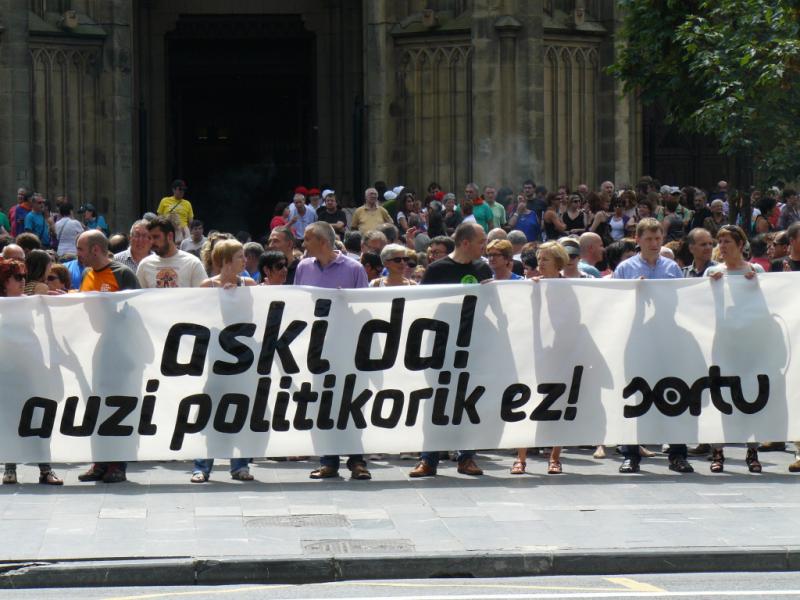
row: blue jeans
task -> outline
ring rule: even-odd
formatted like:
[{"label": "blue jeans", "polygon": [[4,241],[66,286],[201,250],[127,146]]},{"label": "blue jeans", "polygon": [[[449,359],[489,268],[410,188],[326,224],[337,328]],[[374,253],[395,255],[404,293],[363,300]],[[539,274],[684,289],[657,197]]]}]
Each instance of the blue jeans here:
[{"label": "blue jeans", "polygon": [[[688,455],[687,444],[670,444],[668,448],[668,458],[670,461],[677,458],[681,458],[686,459]],[[636,463],[640,463],[639,445],[622,445],[620,448],[624,458]]]},{"label": "blue jeans", "polygon": [[[195,459],[194,462],[193,473],[201,472],[207,476],[210,475],[214,463],[214,459]],[[230,458],[230,472],[233,473],[242,469],[248,468],[249,462],[253,459],[243,458]]]},{"label": "blue jeans", "polygon": [[[425,461],[430,467],[436,468],[439,462],[439,452],[422,452],[420,456],[421,460]],[[476,453],[474,450],[459,450],[457,456],[458,464],[474,457]]]},{"label": "blue jeans", "polygon": [[[340,455],[324,455],[320,457],[320,466],[333,468],[338,471],[340,464]],[[355,464],[361,464],[366,466],[366,462],[361,454],[356,455],[351,455],[347,461],[346,465],[351,471]]]}]

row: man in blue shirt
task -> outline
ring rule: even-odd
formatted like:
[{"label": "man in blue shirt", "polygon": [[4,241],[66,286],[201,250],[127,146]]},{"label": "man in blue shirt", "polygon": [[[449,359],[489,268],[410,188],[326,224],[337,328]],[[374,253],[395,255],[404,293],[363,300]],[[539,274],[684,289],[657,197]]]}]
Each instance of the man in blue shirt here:
[{"label": "man in blue shirt", "polygon": [[[639,253],[619,264],[614,272],[613,277],[619,279],[679,279],[683,277],[683,273],[677,263],[660,255],[662,245],[664,237],[661,225],[655,218],[644,218],[637,224],[636,233],[636,242],[640,249]],[[681,473],[693,473],[693,468],[687,460],[687,446],[683,444],[670,444],[668,448],[669,469]],[[619,469],[619,473],[635,473],[639,471],[640,454],[638,444],[621,446],[624,460]]]},{"label": "man in blue shirt", "polygon": [[519,230],[525,233],[526,237],[529,242],[541,240],[541,227],[535,211],[530,208],[524,196],[520,194],[516,210],[512,213],[508,220],[507,225],[513,230]]},{"label": "man in blue shirt", "polygon": [[24,231],[34,233],[40,240],[45,248],[49,247],[50,243],[50,232],[51,222],[44,216],[45,201],[43,197],[39,195],[34,195],[31,207],[31,211],[25,216],[24,225]]}]

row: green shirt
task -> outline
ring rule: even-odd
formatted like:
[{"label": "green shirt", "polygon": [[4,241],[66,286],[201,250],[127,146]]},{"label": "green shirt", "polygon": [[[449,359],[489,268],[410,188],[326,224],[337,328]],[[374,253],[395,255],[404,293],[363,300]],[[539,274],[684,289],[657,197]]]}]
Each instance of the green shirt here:
[{"label": "green shirt", "polygon": [[4,228],[6,232],[10,235],[11,233],[11,226],[7,216],[4,212],[0,211],[0,227]]},{"label": "green shirt", "polygon": [[494,217],[492,209],[485,203],[474,205],[473,214],[476,220],[484,229],[484,231],[488,233],[489,229],[489,223],[492,222]]},{"label": "green shirt", "polygon": [[505,206],[504,208],[500,203],[496,202],[493,205],[487,204],[491,209],[493,213],[493,224],[495,228],[504,226],[507,221]]}]

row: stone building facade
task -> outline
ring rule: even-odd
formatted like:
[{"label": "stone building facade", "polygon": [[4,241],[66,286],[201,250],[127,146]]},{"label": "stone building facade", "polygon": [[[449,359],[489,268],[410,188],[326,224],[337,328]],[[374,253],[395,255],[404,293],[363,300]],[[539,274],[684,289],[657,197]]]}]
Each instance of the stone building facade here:
[{"label": "stone building facade", "polygon": [[64,192],[78,202],[93,201],[119,227],[155,206],[174,177],[186,178],[197,213],[215,226],[261,231],[275,204],[296,184],[332,186],[342,199],[359,201],[362,188],[375,179],[422,189],[432,180],[459,192],[468,181],[518,186],[527,177],[545,185],[635,181],[642,171],[641,109],[604,70],[615,58],[614,36],[620,17],[612,0],[189,0],[0,0],[0,200],[7,208],[17,185],[27,184],[51,197]]}]

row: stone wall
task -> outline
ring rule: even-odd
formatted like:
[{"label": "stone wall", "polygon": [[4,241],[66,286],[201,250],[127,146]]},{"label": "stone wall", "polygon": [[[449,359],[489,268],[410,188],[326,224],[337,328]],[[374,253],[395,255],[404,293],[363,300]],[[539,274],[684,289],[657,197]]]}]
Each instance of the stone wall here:
[{"label": "stone wall", "polygon": [[133,215],[131,106],[130,99],[130,4],[128,0],[95,1],[1,0],[0,7],[4,30],[0,36],[0,107],[9,107],[11,111],[0,110],[0,192],[9,198],[6,204],[14,201],[13,190],[20,185],[27,185],[51,199],[66,193],[75,205],[91,202],[108,215],[112,225],[129,223]]},{"label": "stone wall", "polygon": [[636,103],[625,97],[604,69],[614,58],[613,32],[618,23],[613,3],[581,0],[487,0],[400,2],[385,0],[365,3],[365,79],[369,129],[369,179],[385,179],[390,186],[401,184],[423,189],[431,180],[459,193],[467,182],[518,185],[528,177],[551,188],[561,183],[598,185],[603,179],[633,180],[639,170],[641,126]]}]

